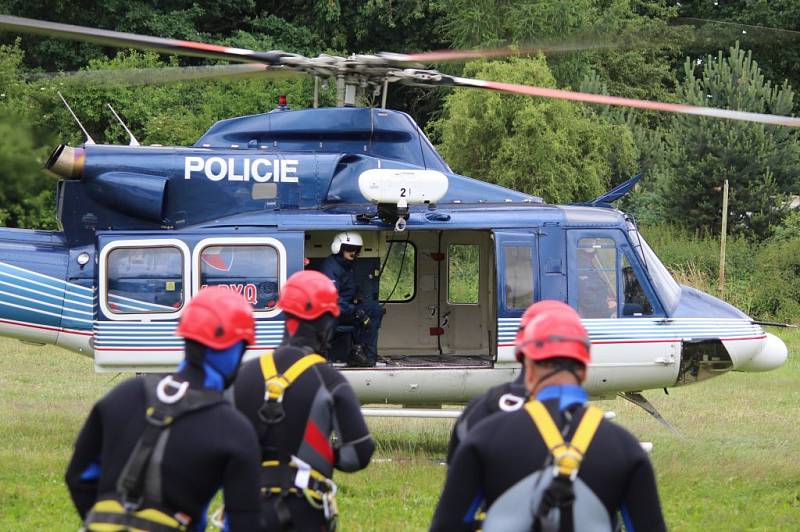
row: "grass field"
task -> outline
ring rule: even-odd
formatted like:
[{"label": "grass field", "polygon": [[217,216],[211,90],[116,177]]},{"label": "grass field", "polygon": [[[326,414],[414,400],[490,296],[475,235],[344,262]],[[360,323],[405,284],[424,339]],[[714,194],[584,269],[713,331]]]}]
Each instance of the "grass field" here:
[{"label": "grass field", "polygon": [[[646,394],[682,435],[673,435],[639,409],[622,401],[602,402],[601,407],[617,411],[617,421],[632,430],[640,439],[654,442],[653,458],[668,526],[674,530],[800,530],[800,425],[795,417],[800,411],[800,362],[792,355],[788,363],[778,371],[762,374],[730,374],[698,385],[670,390],[669,398],[656,390]],[[75,437],[93,402],[124,376],[95,375],[90,360],[59,349],[28,346],[9,339],[0,341],[0,531],[76,530],[79,525],[62,479]],[[443,462],[451,424],[450,420],[406,420],[370,419],[370,425],[379,445],[374,462],[366,471],[352,475],[339,474],[341,530],[422,530],[428,525],[446,472]],[[800,352],[800,332],[781,333],[794,354]]]}]

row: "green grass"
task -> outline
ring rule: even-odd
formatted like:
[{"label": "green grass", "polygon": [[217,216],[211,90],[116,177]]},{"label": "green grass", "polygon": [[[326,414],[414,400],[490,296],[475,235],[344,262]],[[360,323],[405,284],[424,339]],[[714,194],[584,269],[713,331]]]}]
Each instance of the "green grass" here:
[{"label": "green grass", "polygon": [[[645,394],[682,434],[673,435],[636,407],[620,400],[601,403],[604,408],[617,412],[617,421],[630,429],[641,440],[654,442],[653,458],[667,522],[672,530],[800,530],[800,426],[795,417],[800,410],[800,363],[795,356],[780,370],[762,374],[730,374],[696,385],[670,390],[669,398],[656,390]],[[94,375],[90,360],[59,349],[34,347],[4,339],[0,343],[0,530],[75,530],[80,526],[62,479],[76,435],[93,402],[120,380],[110,375]],[[378,443],[375,461],[365,472],[337,475],[342,530],[419,530],[427,528],[447,471],[443,462],[451,423],[447,420],[397,420],[372,418],[368,421]],[[782,333],[792,352],[800,352],[800,332]]]}]

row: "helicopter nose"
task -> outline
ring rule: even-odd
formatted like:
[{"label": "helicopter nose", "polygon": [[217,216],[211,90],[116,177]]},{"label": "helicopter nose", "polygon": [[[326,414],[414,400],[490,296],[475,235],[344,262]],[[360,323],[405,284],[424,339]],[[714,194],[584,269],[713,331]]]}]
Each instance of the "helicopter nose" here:
[{"label": "helicopter nose", "polygon": [[754,372],[763,372],[772,370],[777,368],[784,364],[788,356],[788,351],[787,347],[783,341],[775,335],[766,332],[766,338],[763,343],[760,351],[750,360],[739,366],[735,367],[735,371]]}]

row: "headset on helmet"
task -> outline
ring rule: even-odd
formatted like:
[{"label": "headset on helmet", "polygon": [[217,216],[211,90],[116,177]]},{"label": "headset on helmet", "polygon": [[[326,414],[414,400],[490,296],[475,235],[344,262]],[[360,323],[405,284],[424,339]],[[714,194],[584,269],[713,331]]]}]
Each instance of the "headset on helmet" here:
[{"label": "headset on helmet", "polygon": [[554,300],[542,300],[531,305],[527,308],[520,318],[519,327],[515,339],[515,357],[518,362],[522,362],[523,356],[519,347],[522,339],[525,326],[533,319],[542,313],[547,311],[563,309],[564,307],[571,308],[566,304],[560,301]]},{"label": "headset on helmet", "polygon": [[255,343],[255,328],[252,307],[241,295],[221,286],[213,286],[201,290],[187,305],[176,331],[176,335],[195,341],[216,350],[225,349],[241,341],[251,344]]},{"label": "headset on helmet", "polygon": [[277,305],[285,312],[307,321],[316,319],[326,313],[330,313],[335,317],[339,317],[338,293],[334,283],[326,276],[319,272],[311,270],[304,270],[296,273],[289,277],[281,292]]},{"label": "headset on helmet", "polygon": [[357,232],[343,232],[336,235],[333,240],[331,246],[331,250],[333,254],[338,254],[342,248],[342,246],[351,246],[361,248],[363,245],[362,237]]},{"label": "headset on helmet", "polygon": [[589,336],[578,315],[572,308],[565,305],[566,308],[552,309],[542,312],[528,323],[525,327],[519,347],[525,358],[535,361],[539,361],[556,358],[565,358],[574,360],[584,365],[588,365],[591,361]]}]

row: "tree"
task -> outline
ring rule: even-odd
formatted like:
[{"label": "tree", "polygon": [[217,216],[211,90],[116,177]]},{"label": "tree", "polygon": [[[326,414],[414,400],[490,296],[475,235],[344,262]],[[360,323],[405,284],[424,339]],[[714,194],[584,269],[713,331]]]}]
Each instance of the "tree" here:
[{"label": "tree", "polygon": [[[439,150],[455,171],[494,182],[507,187],[542,196],[551,202],[571,202],[591,199],[608,188],[612,180],[635,173],[637,153],[630,129],[624,124],[614,124],[585,106],[564,101],[516,96],[464,89],[447,96],[442,118],[436,121],[431,128],[433,136],[439,143]],[[511,58],[506,61],[474,62],[467,65],[465,72],[467,76],[552,87],[555,82],[543,56],[533,58]]]},{"label": "tree", "polygon": [[779,80],[788,79],[791,86],[795,89],[800,88],[800,33],[800,4],[795,0],[751,0],[744,2],[721,1],[715,2],[680,2],[679,16],[703,19],[697,22],[696,40],[684,48],[687,55],[694,58],[703,58],[707,49],[717,49],[734,45],[738,40],[744,48],[750,49],[767,79]]},{"label": "tree", "polygon": [[52,138],[35,126],[33,118],[38,110],[32,89],[19,78],[23,54],[17,44],[9,46],[0,46],[0,140],[0,195],[0,225],[46,227],[55,228],[54,190],[57,183],[42,176],[41,167],[48,152],[46,141]]},{"label": "tree", "polygon": [[[668,152],[668,167],[660,177],[665,193],[661,199],[664,211],[670,219],[693,228],[703,228],[719,233],[722,201],[720,189],[726,178],[730,184],[729,223],[732,232],[758,238],[768,237],[771,226],[779,224],[784,211],[786,193],[797,190],[800,183],[800,138],[794,128],[681,115],[675,118],[665,135]],[[766,80],[751,53],[740,49],[737,43],[726,56],[720,51],[716,57],[708,56],[701,66],[687,58],[685,65],[685,80],[679,88],[679,97],[688,103],[755,112],[790,115],[794,104],[794,93],[786,81],[779,87]]]},{"label": "tree", "polygon": [[545,43],[564,44],[574,42],[578,44],[596,44],[599,50],[558,54],[548,56],[548,63],[559,86],[577,87],[585,77],[594,72],[607,82],[611,93],[615,95],[671,101],[671,90],[675,82],[672,66],[679,63],[681,45],[688,39],[689,28],[668,26],[667,21],[676,14],[676,9],[659,0],[576,0],[568,2],[555,2],[548,0],[445,0],[445,33],[457,48]]}]

